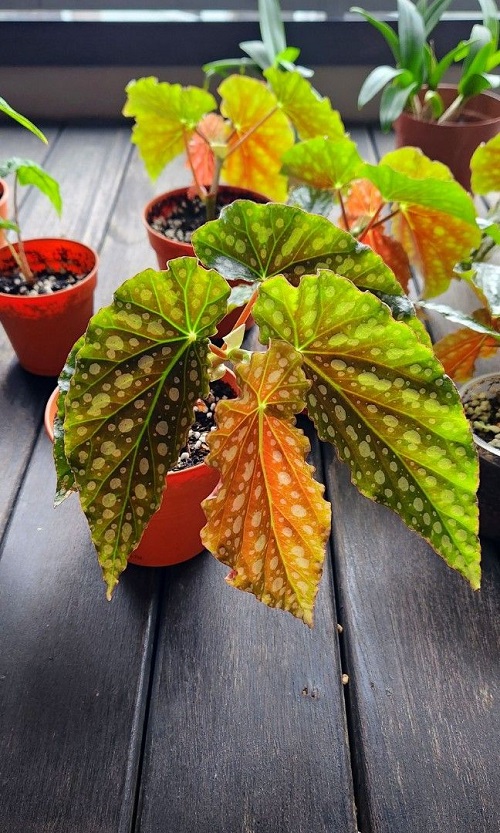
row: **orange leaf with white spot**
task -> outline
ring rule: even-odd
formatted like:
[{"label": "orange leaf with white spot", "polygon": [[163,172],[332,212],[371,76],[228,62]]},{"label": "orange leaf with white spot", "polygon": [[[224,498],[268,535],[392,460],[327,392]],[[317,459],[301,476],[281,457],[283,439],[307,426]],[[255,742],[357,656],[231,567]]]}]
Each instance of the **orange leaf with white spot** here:
[{"label": "orange leaf with white spot", "polygon": [[251,592],[265,604],[287,610],[308,624],[312,624],[314,602],[322,570],[326,542],[330,526],[330,506],[323,498],[324,487],[313,479],[313,469],[305,460],[310,448],[307,438],[295,425],[294,414],[303,410],[308,385],[301,367],[301,356],[285,342],[274,342],[266,353],[254,353],[248,365],[238,365],[237,372],[242,392],[240,398],[219,403],[216,412],[218,427],[209,440],[211,450],[207,462],[221,471],[221,481],[218,491],[202,504],[209,521],[202,532],[203,543],[220,560],[233,569],[227,581],[237,588]]}]

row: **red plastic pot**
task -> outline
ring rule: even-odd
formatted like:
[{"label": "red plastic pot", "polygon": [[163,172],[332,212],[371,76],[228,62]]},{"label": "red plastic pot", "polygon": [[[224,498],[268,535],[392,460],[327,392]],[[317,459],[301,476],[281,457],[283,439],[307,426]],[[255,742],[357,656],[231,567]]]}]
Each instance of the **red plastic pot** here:
[{"label": "red plastic pot", "polygon": [[[150,521],[138,546],[129,557],[128,562],[144,566],[155,567],[170,566],[189,560],[204,550],[200,536],[201,529],[206,523],[206,518],[200,503],[211,494],[219,483],[219,471],[203,463],[186,469],[168,473],[166,477],[167,487],[159,508]],[[45,427],[49,437],[53,442],[53,424],[57,409],[58,388],[48,400],[45,410]],[[227,371],[224,380],[237,392],[236,378],[231,371]]]},{"label": "red plastic pot", "polygon": [[[190,243],[183,243],[166,237],[151,226],[151,221],[160,216],[167,217],[172,213],[179,201],[189,199],[187,195],[188,188],[180,188],[157,196],[146,205],[143,214],[143,219],[147,232],[149,241],[156,254],[158,263],[160,269],[165,269],[167,261],[182,256],[194,256],[194,250]],[[256,192],[231,186],[220,186],[220,196],[226,205],[238,199],[248,199],[261,204],[269,202],[268,198]],[[237,308],[227,315],[220,323],[218,327],[216,337],[221,338],[229,333],[236,323],[242,308]],[[247,330],[255,323],[251,315],[245,324]],[[245,282],[228,280],[228,283],[233,287]]]},{"label": "red plastic pot", "polygon": [[[8,186],[4,179],[0,179],[0,218],[5,220],[8,219]],[[0,228],[0,246],[4,241],[4,232]]]},{"label": "red plastic pot", "polygon": [[[485,92],[470,99],[463,113],[463,120],[444,124],[421,121],[404,112],[394,123],[396,147],[413,146],[420,148],[430,159],[442,162],[448,166],[457,181],[466,189],[470,191],[470,160],[473,153],[480,144],[494,137],[500,130],[500,97],[490,92]],[[451,85],[443,85],[439,91],[447,108],[456,97],[456,88]]]},{"label": "red plastic pot", "polygon": [[[23,368],[34,374],[46,376],[57,376],[63,368],[67,356],[76,340],[83,334],[93,313],[93,297],[97,279],[98,256],[94,250],[79,242],[69,240],[48,238],[29,240],[24,243],[26,255],[33,273],[48,268],[57,272],[62,264],[86,276],[70,287],[47,295],[31,296],[17,296],[0,293],[0,320]],[[15,264],[7,245],[0,248],[0,269],[11,269]]]}]

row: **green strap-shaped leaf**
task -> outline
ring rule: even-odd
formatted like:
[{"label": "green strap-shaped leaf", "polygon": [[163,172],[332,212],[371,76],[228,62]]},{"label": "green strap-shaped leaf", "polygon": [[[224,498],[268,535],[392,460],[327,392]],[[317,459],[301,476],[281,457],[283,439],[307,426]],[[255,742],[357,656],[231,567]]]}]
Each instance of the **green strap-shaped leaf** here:
[{"label": "green strap-shaped leaf", "polygon": [[418,305],[421,309],[438,313],[450,321],[462,325],[473,331],[487,335],[500,342],[500,333],[489,326],[483,323],[472,316],[450,307],[444,304],[438,304],[426,301],[419,301]]},{"label": "green strap-shaped leaf", "polygon": [[136,144],[149,176],[153,179],[157,178],[168,163],[185,150],[185,145],[202,117],[216,108],[215,98],[208,92],[196,87],[183,87],[178,84],[160,82],[154,77],[147,77],[132,81],[126,87],[127,99],[122,114],[135,118],[136,122],[132,132],[132,142]]},{"label": "green strap-shaped leaf", "polygon": [[66,454],[72,468],[83,508],[87,516],[110,597],[130,553],[138,543],[149,519],[159,506],[165,485],[165,476],[177,459],[193,420],[193,404],[208,392],[207,363],[208,339],[225,313],[229,286],[217,273],[205,270],[192,258],[180,258],[170,262],[170,269],[160,273],[148,269],[123,284],[114,296],[114,302],[93,317],[77,356],[76,367],[66,398],[64,430]]},{"label": "green strap-shaped leaf", "polygon": [[307,398],[307,407],[321,438],[334,444],[340,456],[351,468],[353,482],[363,494],[395,510],[409,527],[420,533],[449,564],[460,572],[477,588],[480,580],[477,506],[475,495],[478,483],[478,465],[469,426],[463,412],[457,391],[428,347],[422,344],[405,324],[393,320],[387,308],[369,293],[362,293],[348,281],[328,271],[321,271],[318,276],[305,276],[297,289],[280,276],[264,283],[253,311],[264,342],[271,338],[287,340],[303,355],[305,373],[313,383]]},{"label": "green strap-shaped leaf", "polygon": [[5,99],[0,98],[0,111],[4,113],[30,131],[46,144],[48,143],[46,138],[42,131],[27,118],[11,107]]},{"label": "green strap-shaped leaf", "polygon": [[264,75],[278,100],[280,107],[294,125],[300,139],[304,140],[319,136],[334,138],[339,138],[345,135],[345,129],[338,111],[333,109],[329,99],[318,94],[311,85],[298,71],[285,72],[273,67],[265,71]]},{"label": "green strap-shaped leaf", "polygon": [[300,208],[278,204],[259,205],[250,201],[239,200],[226,207],[218,220],[206,223],[193,234],[192,243],[198,257],[207,267],[217,269],[226,279],[262,280],[277,274],[284,274],[292,281],[298,281],[303,274],[313,272],[318,268],[329,268],[347,277],[360,287],[393,295],[402,295],[403,291],[391,271],[370,248],[359,243],[348,233],[336,227],[324,217],[308,215]]},{"label": "green strap-shaped leaf", "polygon": [[318,137],[295,145],[286,152],[283,157],[283,172],[289,176],[317,189],[325,189],[335,192],[348,185],[359,176],[365,164],[358,152],[356,144],[346,136],[338,140],[331,140]]},{"label": "green strap-shaped leaf", "polygon": [[40,192],[46,195],[58,214],[60,215],[62,210],[62,201],[59,186],[56,180],[34,161],[22,158],[14,157],[4,161],[0,166],[0,177],[4,177],[10,174],[17,175],[20,185],[36,187]]}]

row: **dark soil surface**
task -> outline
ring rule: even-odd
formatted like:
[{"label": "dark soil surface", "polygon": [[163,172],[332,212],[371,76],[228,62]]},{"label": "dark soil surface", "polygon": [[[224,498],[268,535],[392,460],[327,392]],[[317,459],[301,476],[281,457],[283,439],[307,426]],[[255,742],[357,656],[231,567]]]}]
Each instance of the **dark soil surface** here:
[{"label": "dark soil surface", "polygon": [[[167,198],[161,202],[157,202],[147,217],[148,222],[154,230],[168,238],[183,243],[190,243],[193,232],[206,222],[205,206],[197,195],[193,198],[175,196]],[[222,208],[229,204],[239,197],[245,197],[246,195],[227,187],[219,193],[216,210],[216,216],[218,217]],[[252,196],[254,203],[259,201]],[[264,198],[260,202],[267,202]]]},{"label": "dark soil surface", "polygon": [[172,467],[171,471],[179,471],[198,464],[204,460],[209,450],[206,440],[209,433],[216,428],[214,417],[215,408],[219,400],[235,398],[236,394],[230,386],[221,380],[210,383],[210,393],[206,399],[198,401],[194,408],[195,420],[189,431],[187,444],[180,454],[178,462]]},{"label": "dark soil surface", "polygon": [[471,399],[464,403],[465,414],[471,423],[474,433],[481,439],[495,448],[500,449],[500,393],[488,398],[488,394],[483,391],[474,395]]},{"label": "dark soil surface", "polygon": [[42,271],[38,271],[35,275],[35,283],[32,285],[27,284],[17,267],[9,272],[3,272],[0,276],[0,292],[4,294],[26,296],[35,296],[51,294],[73,285],[86,276],[65,269],[55,273],[48,270]]}]

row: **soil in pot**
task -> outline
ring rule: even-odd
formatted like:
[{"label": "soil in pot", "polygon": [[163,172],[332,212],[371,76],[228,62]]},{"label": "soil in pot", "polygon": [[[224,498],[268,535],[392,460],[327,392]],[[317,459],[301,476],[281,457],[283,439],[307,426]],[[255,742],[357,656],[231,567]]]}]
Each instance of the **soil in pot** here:
[{"label": "soil in pot", "polygon": [[480,534],[495,540],[500,540],[500,374],[489,374],[473,379],[460,390],[465,413],[471,424],[480,464],[480,481],[478,493],[480,516]]},{"label": "soil in pot", "polygon": [[93,312],[93,296],[97,278],[97,254],[89,247],[77,241],[62,239],[43,238],[25,241],[24,248],[30,267],[36,278],[35,288],[31,289],[20,276],[14,259],[8,247],[4,245],[0,250],[0,320],[23,368],[38,375],[58,376],[69,352],[74,343],[84,331]]}]

